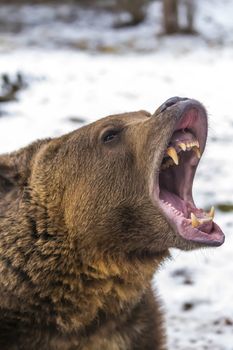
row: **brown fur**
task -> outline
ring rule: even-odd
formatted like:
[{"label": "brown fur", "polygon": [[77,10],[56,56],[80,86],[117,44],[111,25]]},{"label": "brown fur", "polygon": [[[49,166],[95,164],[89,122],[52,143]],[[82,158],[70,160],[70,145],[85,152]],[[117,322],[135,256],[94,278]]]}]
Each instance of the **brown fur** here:
[{"label": "brown fur", "polygon": [[[27,350],[79,349],[84,350],[163,350],[165,341],[159,305],[151,291],[151,281],[154,272],[168,254],[168,248],[174,246],[186,249],[188,244],[174,234],[166,220],[152,201],[149,193],[154,172],[158,170],[161,154],[176,120],[175,106],[172,112],[158,112],[153,116],[143,111],[107,117],[71,133],[58,138],[39,141],[17,152],[0,156],[0,350],[22,349]],[[101,136],[107,128],[122,130],[116,140],[103,144]]]}]

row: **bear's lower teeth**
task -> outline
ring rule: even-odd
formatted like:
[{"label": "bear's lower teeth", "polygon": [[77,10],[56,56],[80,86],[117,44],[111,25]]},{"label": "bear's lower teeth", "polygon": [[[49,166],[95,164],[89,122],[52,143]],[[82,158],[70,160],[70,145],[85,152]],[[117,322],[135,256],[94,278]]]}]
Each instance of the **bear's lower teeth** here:
[{"label": "bear's lower teeth", "polygon": [[213,221],[214,217],[215,211],[214,207],[212,205],[210,212],[206,214],[206,217],[202,218],[197,218],[194,213],[191,213],[191,221],[192,227],[196,228],[197,227],[209,222]]}]

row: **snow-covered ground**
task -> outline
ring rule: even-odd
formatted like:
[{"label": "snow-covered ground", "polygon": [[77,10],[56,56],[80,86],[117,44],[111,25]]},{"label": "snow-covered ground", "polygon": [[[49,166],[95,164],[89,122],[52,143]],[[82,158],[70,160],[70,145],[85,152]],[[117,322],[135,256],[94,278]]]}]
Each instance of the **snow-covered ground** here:
[{"label": "snow-covered ground", "polygon": [[[143,23],[137,26],[119,29],[114,29],[115,24],[128,19],[129,15],[123,12],[114,15],[110,12],[93,9],[84,9],[77,6],[57,5],[27,5],[21,6],[15,0],[16,5],[1,5],[0,12],[0,52],[20,48],[24,46],[50,48],[62,48],[103,53],[117,53],[128,52],[130,48],[136,52],[158,52],[162,48],[170,52],[173,48],[173,40],[165,39],[162,35],[162,1],[152,1],[148,7],[146,19]],[[199,35],[191,39],[187,37],[180,40],[175,40],[176,51],[183,53],[187,51],[192,51],[193,47],[197,45],[207,48],[227,46],[233,45],[233,24],[232,17],[233,7],[232,0],[194,0],[197,14],[195,24]],[[186,7],[180,6],[181,25],[185,25],[184,15]],[[179,0],[182,5],[188,0]]]},{"label": "snow-covered ground", "polygon": [[[69,26],[56,19],[50,22],[54,15],[53,9],[45,7],[24,7],[17,12],[17,20],[28,19],[28,24],[16,35],[8,30],[0,32],[0,73],[7,72],[13,75],[18,71],[23,72],[30,86],[19,94],[17,101],[0,105],[0,153],[14,150],[38,138],[60,135],[88,122],[109,114],[142,109],[146,109],[152,112],[165,100],[173,95],[193,97],[200,100],[208,108],[210,119],[209,138],[205,154],[198,171],[195,183],[195,196],[198,206],[208,208],[214,205],[233,202],[233,114],[232,84],[233,78],[233,23],[231,19],[233,12],[233,5],[231,0],[197,0],[199,14],[197,21],[202,36],[193,38],[187,37],[166,38],[154,36],[162,29],[158,23],[153,32],[153,20],[159,17],[159,2],[151,5],[146,23],[135,29],[121,29],[120,32],[109,28],[114,19],[108,14],[101,14],[94,23],[92,12],[81,12],[82,21]],[[216,219],[226,234],[226,242],[222,247],[186,253],[176,250],[172,252],[173,260],[166,263],[159,273],[155,277],[155,284],[164,302],[168,333],[169,350],[192,350],[196,349],[221,350],[233,350],[233,212],[224,213],[217,210]],[[71,41],[79,41],[78,36],[85,38],[87,51],[81,53],[79,45],[70,45]],[[12,8],[3,7],[0,11],[0,16],[6,17],[9,12],[16,16]],[[108,54],[103,54],[96,46],[101,40],[101,47],[108,48]],[[63,13],[68,8],[62,7],[59,11]],[[125,43],[131,39],[133,46]],[[91,29],[86,23],[92,23]],[[156,14],[151,13],[157,8]]]}]

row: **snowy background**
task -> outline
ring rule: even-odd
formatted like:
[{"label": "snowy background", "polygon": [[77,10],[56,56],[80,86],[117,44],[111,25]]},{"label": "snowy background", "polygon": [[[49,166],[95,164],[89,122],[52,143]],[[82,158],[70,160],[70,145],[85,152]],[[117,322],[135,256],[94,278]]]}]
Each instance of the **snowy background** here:
[{"label": "snowy background", "polygon": [[0,5],[0,73],[9,73],[13,80],[17,72],[21,72],[27,84],[12,103],[0,103],[0,153],[11,151],[23,146],[36,139],[60,135],[101,117],[114,113],[144,109],[152,112],[168,98],[175,95],[192,97],[201,101],[208,108],[210,119],[209,138],[205,154],[201,162],[195,182],[195,197],[197,205],[205,208],[216,207],[216,220],[226,233],[226,242],[222,247],[186,253],[176,250],[172,251],[173,261],[166,262],[154,281],[164,303],[169,350],[191,350],[195,349],[222,350],[233,350],[233,213],[231,205],[233,201],[233,41],[233,0],[196,0],[197,4],[196,26],[200,35],[166,37],[161,35],[161,3],[155,1],[148,7],[146,20],[136,28],[112,29],[116,16],[108,12],[83,9],[73,6],[32,6]]}]

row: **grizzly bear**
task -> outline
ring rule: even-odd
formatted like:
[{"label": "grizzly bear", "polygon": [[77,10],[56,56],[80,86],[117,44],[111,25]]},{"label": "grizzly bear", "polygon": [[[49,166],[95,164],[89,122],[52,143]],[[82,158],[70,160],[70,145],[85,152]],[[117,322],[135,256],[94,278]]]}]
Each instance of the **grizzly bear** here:
[{"label": "grizzly bear", "polygon": [[160,304],[151,288],[152,275],[169,255],[169,248],[175,247],[185,250],[208,246],[220,246],[224,241],[224,234],[214,222],[214,207],[208,213],[195,206],[192,196],[192,185],[196,169],[205,146],[207,134],[207,115],[204,107],[196,100],[174,97],[165,102],[154,114],[142,111],[109,116],[60,137],[38,141],[16,152],[0,156],[0,350],[161,350],[166,348],[166,343]]}]

